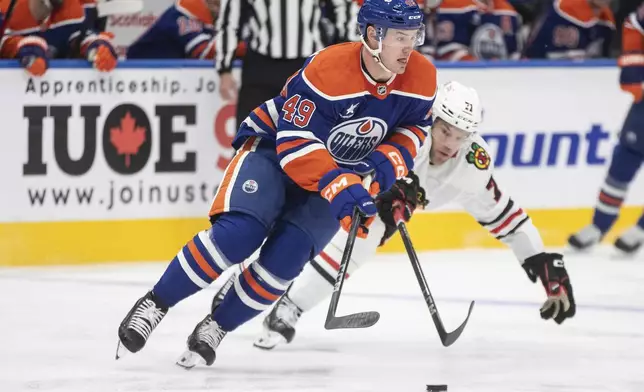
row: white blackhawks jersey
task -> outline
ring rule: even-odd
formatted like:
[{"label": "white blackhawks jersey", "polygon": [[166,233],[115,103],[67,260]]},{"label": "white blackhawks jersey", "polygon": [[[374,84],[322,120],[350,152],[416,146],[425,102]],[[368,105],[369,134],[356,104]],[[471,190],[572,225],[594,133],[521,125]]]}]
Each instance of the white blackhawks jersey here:
[{"label": "white blackhawks jersey", "polygon": [[[480,136],[474,135],[459,151],[455,156],[440,165],[435,166],[430,163],[429,153],[431,146],[431,137],[427,138],[416,159],[413,170],[419,178],[429,203],[424,210],[433,210],[452,202],[460,206],[470,214],[495,237],[511,247],[518,260],[523,263],[525,259],[544,251],[543,243],[539,233],[526,213],[499,185],[493,175],[493,159],[489,154],[489,146]],[[368,239],[357,238],[348,272],[349,274],[364,262],[374,256],[385,229],[385,225],[380,219],[376,219],[369,228]],[[318,263],[326,268],[331,266],[328,271],[334,277],[346,243],[347,233],[341,229],[318,257],[326,263]],[[416,244],[422,241],[432,241],[432,238],[412,238]]]}]

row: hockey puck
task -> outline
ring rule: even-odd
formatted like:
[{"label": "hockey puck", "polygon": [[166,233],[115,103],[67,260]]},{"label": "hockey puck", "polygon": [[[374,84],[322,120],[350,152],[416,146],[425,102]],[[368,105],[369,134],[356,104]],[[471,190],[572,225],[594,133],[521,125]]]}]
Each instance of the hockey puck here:
[{"label": "hockey puck", "polygon": [[426,385],[426,390],[429,392],[443,392],[448,390],[447,385]]}]

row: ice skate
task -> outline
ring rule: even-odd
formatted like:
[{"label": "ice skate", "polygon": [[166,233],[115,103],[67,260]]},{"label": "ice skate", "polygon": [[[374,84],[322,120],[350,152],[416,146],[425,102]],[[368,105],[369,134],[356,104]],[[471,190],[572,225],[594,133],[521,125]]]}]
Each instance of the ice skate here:
[{"label": "ice skate", "polygon": [[222,339],[226,336],[227,332],[222,330],[218,324],[212,318],[211,314],[208,314],[202,321],[198,323],[191,335],[188,338],[187,343],[188,349],[182,355],[177,362],[178,365],[187,369],[190,369],[199,364],[204,364],[211,367],[217,357],[215,352]]},{"label": "ice skate", "polygon": [[600,242],[603,236],[600,230],[594,224],[590,224],[568,238],[568,244],[572,247],[577,250],[583,250],[587,249],[596,244]]},{"label": "ice skate", "polygon": [[118,359],[128,352],[136,353],[141,350],[145,345],[150,335],[166,314],[169,309],[159,303],[151,291],[138,300],[119,326],[118,332],[119,340],[117,348],[116,359]]},{"label": "ice skate", "polygon": [[290,343],[293,339],[295,335],[295,326],[301,316],[302,312],[285,294],[277,302],[268,316],[264,319],[262,335],[254,342],[254,346],[261,349],[270,350],[280,344],[286,343]]},{"label": "ice skate", "polygon": [[639,250],[644,243],[644,229],[636,225],[628,230],[618,238],[615,240],[614,246],[621,251],[627,254],[632,254]]}]

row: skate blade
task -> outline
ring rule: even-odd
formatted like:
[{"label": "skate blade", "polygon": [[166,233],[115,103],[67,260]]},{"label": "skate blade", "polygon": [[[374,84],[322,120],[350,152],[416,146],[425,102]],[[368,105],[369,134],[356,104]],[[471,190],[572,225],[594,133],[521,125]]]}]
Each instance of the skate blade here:
[{"label": "skate blade", "polygon": [[126,355],[130,351],[122,344],[123,343],[119,340],[117,344],[117,348],[115,356],[115,359],[118,360]]},{"label": "skate blade", "polygon": [[206,365],[205,360],[198,354],[187,349],[177,361],[176,364],[181,367],[187,370],[191,369],[197,365]]},{"label": "skate blade", "polygon": [[267,331],[269,332],[260,337],[253,343],[254,347],[264,350],[271,350],[277,346],[283,344],[287,343],[286,339],[280,334],[272,331]]}]

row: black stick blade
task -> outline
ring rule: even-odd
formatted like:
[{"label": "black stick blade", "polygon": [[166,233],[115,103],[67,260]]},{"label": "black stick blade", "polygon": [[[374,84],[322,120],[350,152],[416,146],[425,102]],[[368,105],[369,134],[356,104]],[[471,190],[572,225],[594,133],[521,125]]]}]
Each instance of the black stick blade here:
[{"label": "black stick blade", "polygon": [[328,318],[325,324],[325,329],[329,330],[334,329],[359,328],[367,328],[376,324],[380,318],[380,314],[377,312],[371,311],[373,312],[363,312],[344,316]]},{"label": "black stick blade", "polygon": [[439,332],[442,344],[447,347],[453,344],[460,336],[464,330],[468,322],[474,306],[475,302],[473,300],[469,307],[468,313],[466,318],[464,322],[456,329],[450,333],[446,333],[444,330]]}]

